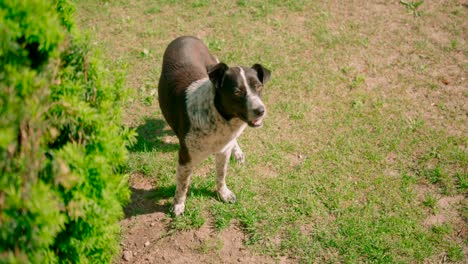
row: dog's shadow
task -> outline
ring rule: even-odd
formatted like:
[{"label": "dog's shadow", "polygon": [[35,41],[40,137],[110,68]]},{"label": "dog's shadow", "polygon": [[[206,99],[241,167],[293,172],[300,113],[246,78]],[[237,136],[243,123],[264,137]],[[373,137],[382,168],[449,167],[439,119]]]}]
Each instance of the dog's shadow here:
[{"label": "dog's shadow", "polygon": [[[158,212],[165,213],[169,212],[169,207],[166,205],[159,205],[155,199],[156,196],[160,195],[160,191],[168,193],[168,190],[156,189],[151,189],[149,190],[145,189],[141,189],[130,187],[131,193],[131,198],[129,202],[124,209],[125,217],[128,218],[134,216],[153,213]],[[170,196],[167,194],[157,200],[163,199],[164,197],[168,198]]]},{"label": "dog's shadow", "polygon": [[137,142],[130,147],[129,150],[131,152],[150,152],[154,150],[160,152],[173,152],[178,151],[179,145],[176,138],[174,133],[169,129],[165,129],[166,124],[164,120],[158,119],[154,119],[150,118],[145,120],[145,123],[135,128],[137,133]]},{"label": "dog's shadow", "polygon": [[[158,212],[167,214],[170,213],[172,204],[165,202],[162,206],[158,201],[169,199],[173,197],[175,193],[175,185],[170,186],[161,186],[154,189],[142,189],[131,187],[130,188],[132,194],[129,202],[124,209],[125,218],[130,218],[134,216],[154,213]],[[217,198],[216,194],[214,191],[207,188],[190,188],[187,196],[195,196],[193,197],[201,196]]]}]

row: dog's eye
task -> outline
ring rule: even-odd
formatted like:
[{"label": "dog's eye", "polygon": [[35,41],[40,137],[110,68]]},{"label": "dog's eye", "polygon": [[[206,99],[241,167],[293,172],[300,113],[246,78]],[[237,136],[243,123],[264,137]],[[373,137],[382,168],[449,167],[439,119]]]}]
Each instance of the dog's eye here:
[{"label": "dog's eye", "polygon": [[235,95],[239,97],[243,97],[245,95],[246,91],[243,89],[238,88],[238,90],[237,88],[234,92],[234,96]]}]

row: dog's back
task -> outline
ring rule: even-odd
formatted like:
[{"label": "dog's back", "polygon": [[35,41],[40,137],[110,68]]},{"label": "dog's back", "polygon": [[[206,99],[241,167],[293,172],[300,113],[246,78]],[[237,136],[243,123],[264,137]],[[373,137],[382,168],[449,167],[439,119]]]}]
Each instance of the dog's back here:
[{"label": "dog's back", "polygon": [[188,36],[184,36],[176,39],[170,43],[164,54],[161,76],[158,90],[160,107],[165,118],[180,140],[180,138],[188,132],[189,126],[187,115],[186,103],[185,102],[186,98],[185,93],[187,88],[194,82],[201,79],[208,78],[207,68],[211,65],[215,65],[217,61],[209,52],[207,48],[202,41],[194,37]]}]

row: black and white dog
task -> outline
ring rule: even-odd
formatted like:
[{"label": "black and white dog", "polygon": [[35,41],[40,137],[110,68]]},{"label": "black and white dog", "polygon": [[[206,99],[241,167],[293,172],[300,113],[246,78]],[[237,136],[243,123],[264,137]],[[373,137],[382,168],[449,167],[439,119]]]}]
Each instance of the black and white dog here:
[{"label": "black and white dog", "polygon": [[236,140],[247,126],[254,127],[261,127],[267,110],[260,97],[264,84],[270,79],[270,71],[259,64],[255,64],[251,67],[229,67],[215,58],[201,40],[190,36],[184,36],[171,41],[164,54],[162,69],[158,90],[160,107],[166,120],[179,139],[180,145],[176,178],[177,182],[174,203],[174,215],[179,215],[184,212],[186,196],[193,167],[212,154],[216,154],[217,191],[224,202],[236,202],[236,197],[227,187],[225,181],[229,156],[233,155],[238,162],[243,163],[244,155]]}]

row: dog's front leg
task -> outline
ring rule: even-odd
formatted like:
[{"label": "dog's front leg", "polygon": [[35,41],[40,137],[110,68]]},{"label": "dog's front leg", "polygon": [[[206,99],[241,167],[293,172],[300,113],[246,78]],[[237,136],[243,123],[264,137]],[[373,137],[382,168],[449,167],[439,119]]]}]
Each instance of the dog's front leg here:
[{"label": "dog's front leg", "polygon": [[174,212],[175,216],[178,216],[184,212],[185,206],[185,202],[189,185],[190,184],[192,169],[192,165],[190,163],[183,165],[179,164],[177,168],[176,180],[177,182],[176,189],[176,193],[174,199]]},{"label": "dog's front leg", "polygon": [[224,202],[228,202],[232,203],[236,202],[236,198],[235,194],[228,189],[226,185],[225,180],[227,172],[228,161],[231,154],[232,149],[230,148],[227,150],[216,154],[216,160],[217,182],[217,191],[219,195]]},{"label": "dog's front leg", "polygon": [[241,149],[236,139],[234,142],[234,145],[232,149],[232,154],[237,162],[239,164],[243,164],[245,161],[245,155]]}]

